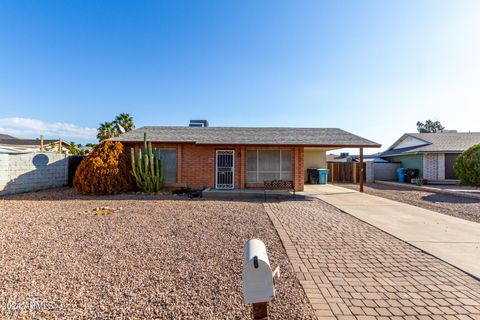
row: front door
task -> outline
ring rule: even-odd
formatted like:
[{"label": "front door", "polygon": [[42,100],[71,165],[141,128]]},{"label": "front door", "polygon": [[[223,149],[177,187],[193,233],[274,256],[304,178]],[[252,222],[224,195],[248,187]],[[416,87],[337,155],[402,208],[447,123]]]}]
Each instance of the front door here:
[{"label": "front door", "polygon": [[216,189],[234,189],[234,150],[216,150],[216,170],[215,174],[216,180]]},{"label": "front door", "polygon": [[445,179],[458,179],[458,178],[454,169],[454,165],[457,158],[458,158],[459,154],[445,154]]}]

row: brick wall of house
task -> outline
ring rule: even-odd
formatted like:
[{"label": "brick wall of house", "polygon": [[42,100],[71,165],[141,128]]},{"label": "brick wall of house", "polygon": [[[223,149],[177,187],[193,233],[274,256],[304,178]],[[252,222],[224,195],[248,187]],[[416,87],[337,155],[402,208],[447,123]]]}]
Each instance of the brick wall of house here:
[{"label": "brick wall of house", "polygon": [[305,178],[304,175],[305,175],[304,166],[304,148],[302,147],[296,147],[294,150],[294,168],[293,172],[295,188],[298,191],[303,191]]},{"label": "brick wall of house", "polygon": [[[235,150],[235,169],[234,180],[235,188],[261,188],[264,184],[246,184],[246,151],[250,149],[268,149],[272,150],[285,149],[292,150],[292,164],[294,183],[297,191],[303,191],[304,183],[304,147],[274,147],[236,146],[234,147],[226,145],[200,145],[184,143],[182,144],[163,144],[154,143],[153,146],[159,148],[173,148],[177,150],[177,183],[165,186],[178,187],[183,186],[195,188],[215,187],[215,160],[216,150]],[[141,146],[143,144],[139,143],[135,145]]]},{"label": "brick wall of house", "polygon": [[235,165],[234,182],[235,188],[241,188],[242,181],[241,176],[242,161],[245,161],[241,153],[241,147],[217,146],[206,146],[190,144],[184,144],[182,147],[182,160],[181,164],[182,170],[182,175],[180,183],[194,188],[215,187],[215,162],[216,150],[234,150],[235,158]]}]

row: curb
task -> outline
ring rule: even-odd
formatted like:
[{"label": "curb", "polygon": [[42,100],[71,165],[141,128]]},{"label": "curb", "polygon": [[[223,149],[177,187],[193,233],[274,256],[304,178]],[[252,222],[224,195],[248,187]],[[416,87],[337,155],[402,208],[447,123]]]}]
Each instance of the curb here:
[{"label": "curb", "polygon": [[429,187],[419,186],[411,184],[404,184],[393,182],[376,180],[374,183],[376,184],[390,186],[398,187],[408,189],[431,192],[440,194],[444,194],[473,199],[480,200],[480,194],[473,194],[465,192],[461,192],[448,190],[438,189],[439,188]]}]

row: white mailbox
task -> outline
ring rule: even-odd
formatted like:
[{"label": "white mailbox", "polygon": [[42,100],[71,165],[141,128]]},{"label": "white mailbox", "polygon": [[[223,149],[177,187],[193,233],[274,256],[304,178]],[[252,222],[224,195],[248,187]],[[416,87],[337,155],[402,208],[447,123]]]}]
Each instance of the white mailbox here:
[{"label": "white mailbox", "polygon": [[244,302],[247,304],[253,303],[252,304],[271,301],[275,295],[274,281],[265,245],[261,240],[256,239],[252,239],[246,242],[243,269],[243,276]]}]

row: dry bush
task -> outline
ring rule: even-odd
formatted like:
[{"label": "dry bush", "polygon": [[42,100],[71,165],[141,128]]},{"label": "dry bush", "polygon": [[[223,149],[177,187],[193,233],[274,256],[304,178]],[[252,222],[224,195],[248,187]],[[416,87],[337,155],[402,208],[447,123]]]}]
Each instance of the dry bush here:
[{"label": "dry bush", "polygon": [[119,142],[105,141],[99,145],[89,154],[83,159],[76,171],[73,184],[77,192],[82,194],[97,195],[115,194],[127,191],[132,181],[132,177],[130,171],[130,164],[123,145]]}]

